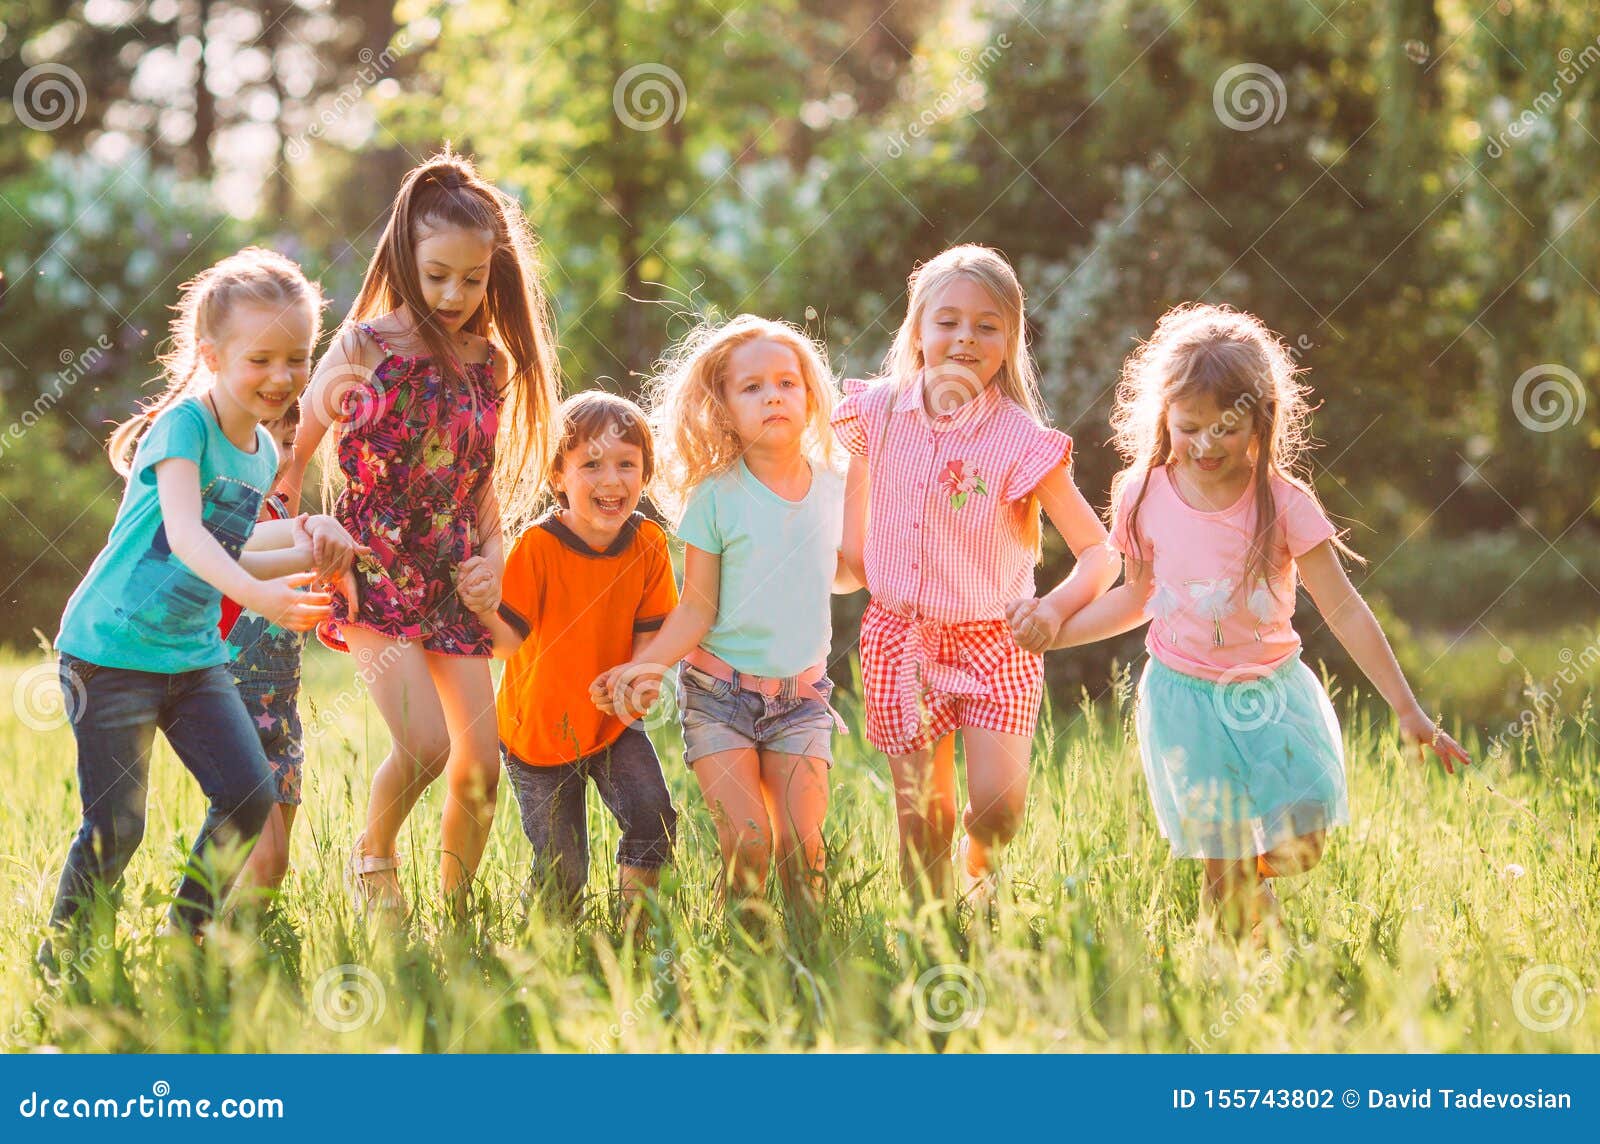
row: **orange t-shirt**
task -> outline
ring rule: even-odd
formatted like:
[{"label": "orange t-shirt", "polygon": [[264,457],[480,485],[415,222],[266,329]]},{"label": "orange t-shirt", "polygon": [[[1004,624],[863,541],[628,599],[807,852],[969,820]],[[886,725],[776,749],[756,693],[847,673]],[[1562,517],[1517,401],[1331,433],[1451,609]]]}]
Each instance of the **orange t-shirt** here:
[{"label": "orange t-shirt", "polygon": [[496,700],[499,739],[513,757],[529,765],[560,765],[594,753],[616,742],[626,724],[594,707],[587,689],[596,676],[631,659],[635,635],[657,630],[679,599],[663,529],[638,512],[633,514],[608,551],[594,551],[564,524],[557,509],[519,536],[507,559],[499,616],[527,639],[507,662]]}]

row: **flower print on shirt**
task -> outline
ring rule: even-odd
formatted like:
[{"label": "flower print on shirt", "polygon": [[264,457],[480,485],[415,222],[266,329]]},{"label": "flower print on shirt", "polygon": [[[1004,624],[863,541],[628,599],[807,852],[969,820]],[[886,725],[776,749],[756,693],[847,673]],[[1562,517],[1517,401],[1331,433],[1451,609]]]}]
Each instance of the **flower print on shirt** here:
[{"label": "flower print on shirt", "polygon": [[1230,603],[1235,588],[1231,576],[1212,579],[1199,579],[1185,581],[1192,605],[1199,614],[1211,620],[1213,625],[1213,645],[1219,648],[1224,644],[1220,622],[1235,610]]},{"label": "flower print on shirt", "polygon": [[976,470],[967,471],[965,462],[958,460],[948,462],[940,479],[940,489],[949,496],[952,509],[959,510],[965,505],[972,494],[988,496],[987,486]]}]

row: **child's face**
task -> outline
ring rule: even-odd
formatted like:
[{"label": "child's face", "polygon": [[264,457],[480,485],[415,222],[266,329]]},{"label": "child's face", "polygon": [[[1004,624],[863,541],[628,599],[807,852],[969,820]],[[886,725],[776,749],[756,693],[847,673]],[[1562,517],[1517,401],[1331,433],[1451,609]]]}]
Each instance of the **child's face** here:
[{"label": "child's face", "polygon": [[274,306],[241,304],[230,313],[218,338],[202,340],[199,347],[203,361],[216,377],[219,394],[260,423],[277,421],[297,400],[307,384],[311,347],[315,334],[315,318],[306,305]]},{"label": "child's face", "polygon": [[1210,396],[1197,396],[1182,400],[1173,400],[1168,405],[1166,416],[1175,461],[1211,479],[1222,480],[1245,477],[1250,469],[1250,448],[1253,426],[1253,414],[1247,409],[1222,409]]},{"label": "child's face", "polygon": [[746,449],[782,450],[798,448],[805,431],[809,397],[801,364],[795,351],[787,345],[766,339],[756,339],[738,346],[729,355],[723,389],[723,395],[736,434]]},{"label": "child's face", "polygon": [[490,261],[493,253],[493,236],[485,232],[453,226],[425,225],[420,228],[414,251],[423,299],[437,320],[449,331],[457,331],[472,317],[486,296]]},{"label": "child's face", "polygon": [[554,476],[554,488],[567,498],[568,508],[588,532],[601,537],[614,537],[638,506],[643,486],[643,450],[615,433],[606,433],[601,436],[581,441],[562,455]]},{"label": "child's face", "polygon": [[279,447],[280,463],[275,482],[281,479],[292,464],[294,449],[294,443],[298,427],[298,417],[292,417],[287,414],[265,425]]},{"label": "child's face", "polygon": [[[934,290],[924,308],[917,332],[927,372],[925,386],[950,387],[952,396],[963,394],[954,404],[978,394],[991,383],[1004,363],[1008,339],[1005,323],[997,301],[981,284],[966,275],[956,275]],[[945,412],[945,402],[934,401],[935,412]]]}]

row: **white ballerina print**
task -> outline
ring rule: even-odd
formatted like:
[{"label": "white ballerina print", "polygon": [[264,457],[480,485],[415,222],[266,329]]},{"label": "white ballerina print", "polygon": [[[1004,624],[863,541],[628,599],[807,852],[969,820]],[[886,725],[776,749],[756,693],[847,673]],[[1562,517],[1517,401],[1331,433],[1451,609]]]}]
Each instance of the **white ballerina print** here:
[{"label": "white ballerina print", "polygon": [[1230,576],[1208,580],[1193,580],[1185,581],[1193,607],[1202,615],[1210,619],[1213,624],[1213,645],[1221,648],[1224,644],[1220,621],[1236,610],[1231,603],[1235,584]]},{"label": "white ballerina print", "polygon": [[1158,581],[1157,588],[1148,606],[1150,613],[1154,619],[1166,626],[1168,640],[1175,642],[1177,637],[1172,625],[1172,618],[1182,609],[1182,601],[1169,585]]},{"label": "white ballerina print", "polygon": [[1246,607],[1255,618],[1255,640],[1261,642],[1262,624],[1270,625],[1275,618],[1276,606],[1276,599],[1266,579],[1259,579],[1247,599]]}]

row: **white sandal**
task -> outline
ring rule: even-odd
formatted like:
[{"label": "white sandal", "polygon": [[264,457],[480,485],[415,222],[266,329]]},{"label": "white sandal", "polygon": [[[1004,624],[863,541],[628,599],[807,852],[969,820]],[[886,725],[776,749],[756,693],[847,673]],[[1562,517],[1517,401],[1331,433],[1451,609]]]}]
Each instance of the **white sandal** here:
[{"label": "white sandal", "polygon": [[399,869],[403,858],[398,854],[388,857],[368,855],[363,852],[365,838],[363,833],[354,844],[345,868],[346,883],[353,907],[364,918],[370,919],[376,913],[392,916],[403,916],[408,908],[402,893],[397,901],[376,895],[368,888],[365,875]]}]

